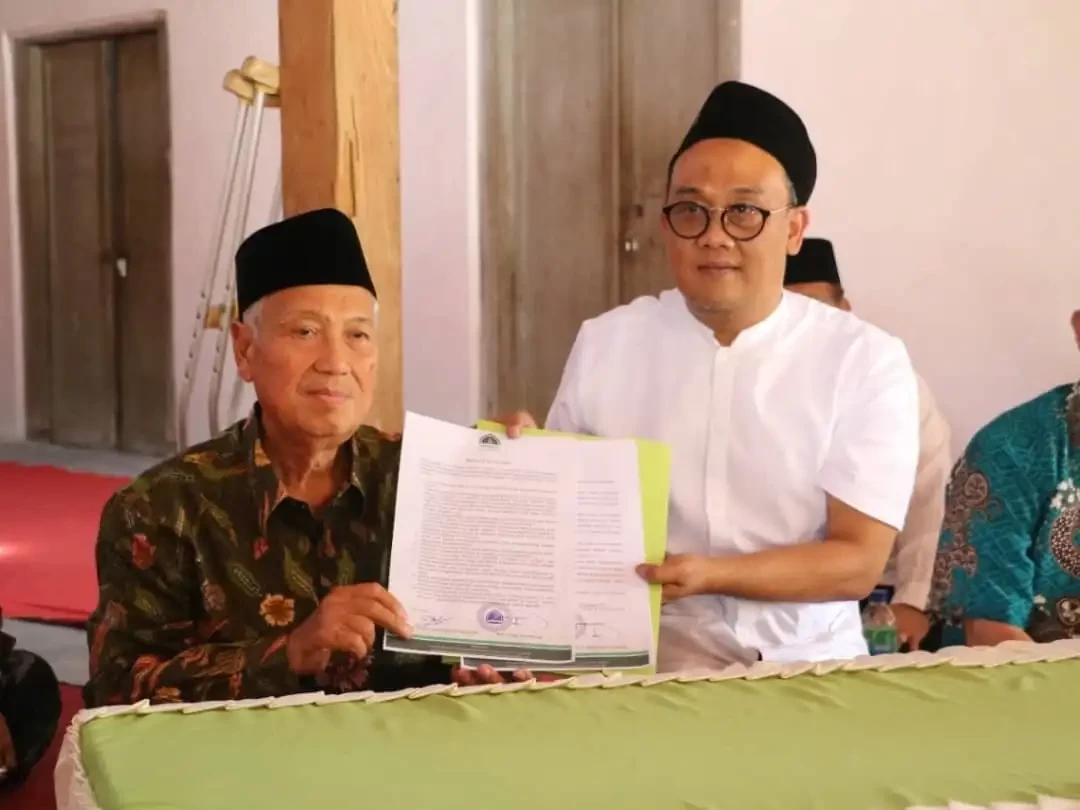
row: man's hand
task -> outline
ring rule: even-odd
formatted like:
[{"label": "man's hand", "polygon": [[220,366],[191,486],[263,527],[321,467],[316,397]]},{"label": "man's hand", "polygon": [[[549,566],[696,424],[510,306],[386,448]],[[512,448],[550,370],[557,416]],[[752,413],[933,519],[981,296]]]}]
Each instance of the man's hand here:
[{"label": "man's hand", "polygon": [[925,613],[910,605],[902,603],[892,603],[890,607],[895,617],[899,640],[901,646],[906,645],[912,651],[919,649],[922,642],[929,631],[930,624],[929,619]]},{"label": "man's hand", "polygon": [[[0,715],[0,772],[5,770],[9,773],[14,771],[18,763],[14,743],[3,715]],[[0,773],[0,782],[3,782],[3,775]]]},{"label": "man's hand", "polygon": [[513,413],[494,418],[492,421],[502,424],[507,430],[508,437],[513,438],[519,438],[523,430],[528,429],[534,429],[538,427],[536,421],[528,412],[522,411]]},{"label": "man's hand", "polygon": [[400,603],[378,583],[364,583],[334,589],[320,604],[316,611],[288,636],[286,652],[290,668],[296,673],[303,675],[317,674],[325,670],[333,651],[351,652],[362,659],[368,655],[374,642],[376,626],[384,628],[403,638],[409,638],[412,632]]},{"label": "man's hand", "polygon": [[504,683],[509,681],[514,682],[528,681],[534,678],[538,681],[547,682],[558,680],[564,677],[547,673],[533,673],[524,669],[519,669],[513,672],[510,678],[506,677],[492,666],[484,664],[475,669],[457,666],[453,668],[452,679],[454,683],[463,686]]},{"label": "man's hand", "polygon": [[662,584],[662,600],[668,602],[686,597],[710,592],[712,571],[717,561],[709,557],[690,554],[667,555],[663,564],[642,564],[636,568],[638,575],[651,584]]}]

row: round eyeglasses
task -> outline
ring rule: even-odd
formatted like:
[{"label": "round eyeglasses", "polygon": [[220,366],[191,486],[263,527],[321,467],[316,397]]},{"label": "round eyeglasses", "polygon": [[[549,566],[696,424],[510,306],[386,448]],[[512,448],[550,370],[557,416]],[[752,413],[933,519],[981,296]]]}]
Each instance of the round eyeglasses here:
[{"label": "round eyeglasses", "polygon": [[708,231],[713,217],[718,214],[721,226],[726,234],[737,241],[749,241],[761,234],[770,215],[793,208],[791,204],[775,209],[767,209],[747,203],[738,203],[722,208],[712,208],[693,201],[679,201],[665,206],[662,210],[673,232],[681,238],[691,240],[698,239]]}]

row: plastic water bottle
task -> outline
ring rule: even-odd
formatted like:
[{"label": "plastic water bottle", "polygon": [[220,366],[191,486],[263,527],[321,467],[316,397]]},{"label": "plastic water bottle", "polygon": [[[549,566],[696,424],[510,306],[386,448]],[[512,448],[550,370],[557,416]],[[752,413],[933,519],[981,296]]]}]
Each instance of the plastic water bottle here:
[{"label": "plastic water bottle", "polygon": [[874,589],[862,614],[864,635],[871,655],[895,653],[899,650],[899,638],[895,616],[889,605],[889,592],[884,589]]}]

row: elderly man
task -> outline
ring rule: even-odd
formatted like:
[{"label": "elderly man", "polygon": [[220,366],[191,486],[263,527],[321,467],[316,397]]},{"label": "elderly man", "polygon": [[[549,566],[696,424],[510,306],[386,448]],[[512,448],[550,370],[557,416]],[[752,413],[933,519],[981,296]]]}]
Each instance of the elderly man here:
[{"label": "elderly man", "polygon": [[[926,612],[939,536],[944,516],[944,494],[952,463],[949,426],[924,379],[916,373],[919,398],[919,453],[915,487],[904,522],[885,570],[882,582],[893,590],[892,605],[901,639],[910,649],[917,649],[928,633],[929,621]],[[784,283],[787,290],[807,296],[849,312],[851,306],[843,288],[832,243],[827,239],[805,238],[799,253],[788,257]]]},{"label": "elderly man", "polygon": [[658,667],[667,670],[758,660],[811,660],[849,657],[867,652],[857,604],[878,582],[911,497],[918,450],[918,407],[915,377],[902,342],[849,314],[782,290],[786,258],[799,250],[808,221],[807,204],[816,180],[816,153],[799,115],[773,95],[739,82],[727,82],[713,90],[670,163],[668,198],[660,223],[677,289],[618,308],[582,325],[547,420],[548,428],[611,437],[648,437],[673,447],[667,561],[640,567],[641,576],[664,587]]},{"label": "elderly man", "polygon": [[[452,672],[438,659],[401,656],[380,649],[383,629],[408,637],[410,629],[400,604],[385,589],[401,441],[361,425],[371,404],[377,365],[375,288],[353,225],[340,211],[324,210],[301,215],[258,231],[241,246],[236,257],[238,302],[243,321],[233,325],[234,351],[240,377],[253,384],[258,402],[250,416],[220,435],[144,473],[110,500],[103,513],[97,547],[100,601],[88,625],[91,677],[84,691],[86,705],[252,698],[316,690],[391,689],[447,681]],[[488,669],[481,678],[497,679]]]}]

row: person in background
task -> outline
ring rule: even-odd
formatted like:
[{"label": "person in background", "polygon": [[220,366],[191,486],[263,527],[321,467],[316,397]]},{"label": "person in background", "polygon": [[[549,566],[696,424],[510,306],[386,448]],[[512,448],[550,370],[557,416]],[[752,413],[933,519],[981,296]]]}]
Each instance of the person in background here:
[{"label": "person in background", "polygon": [[236,258],[238,308],[242,319],[231,326],[239,377],[254,385],[257,401],[250,415],[221,434],[149,470],[112,497],[103,512],[96,548],[100,600],[88,623],[90,678],[83,692],[86,705],[258,698],[310,691],[387,690],[445,682],[501,681],[491,668],[455,673],[439,659],[395,654],[380,648],[384,629],[408,638],[411,629],[401,605],[386,589],[401,440],[362,425],[372,403],[378,361],[376,292],[354,225],[342,212],[326,209],[295,216],[257,231],[240,246]]},{"label": "person in background", "polygon": [[15,639],[2,631],[3,617],[0,611],[0,795],[25,781],[30,771],[41,759],[49,748],[57,729],[62,708],[59,684],[54,672],[44,659],[28,651],[15,649]]},{"label": "person in background", "polygon": [[[901,642],[913,649],[919,648],[931,627],[926,612],[935,557],[944,515],[944,495],[952,464],[950,429],[925,380],[916,373],[919,399],[919,454],[915,486],[902,529],[897,536],[893,552],[886,567],[882,583],[893,592],[891,606],[896,617]],[[787,290],[804,295],[849,312],[851,306],[841,282],[833,244],[827,239],[805,238],[799,253],[788,257],[784,283]]]},{"label": "person in background", "polygon": [[[658,665],[661,670],[722,666],[735,662],[845,658],[867,653],[857,602],[878,584],[913,491],[918,450],[917,382],[902,342],[845,312],[782,289],[787,256],[800,250],[817,173],[816,153],[802,120],[787,104],[763,90],[740,82],[726,82],[714,88],[669,164],[668,196],[660,224],[676,289],[636,300],[582,324],[545,425],[550,429],[612,438],[641,437],[666,442],[673,449],[667,560],[638,569],[644,580],[662,585],[663,601]],[[523,412],[514,419],[516,429],[534,422]]]},{"label": "person in background", "polygon": [[[931,595],[931,611],[943,625],[944,644],[994,645],[1011,640],[1043,642],[1080,635],[1080,413],[1080,382],[1061,385],[1000,415],[976,433],[954,469],[946,494],[946,514],[935,564]],[[1080,347],[1080,309],[1072,314],[1072,329]]]}]

